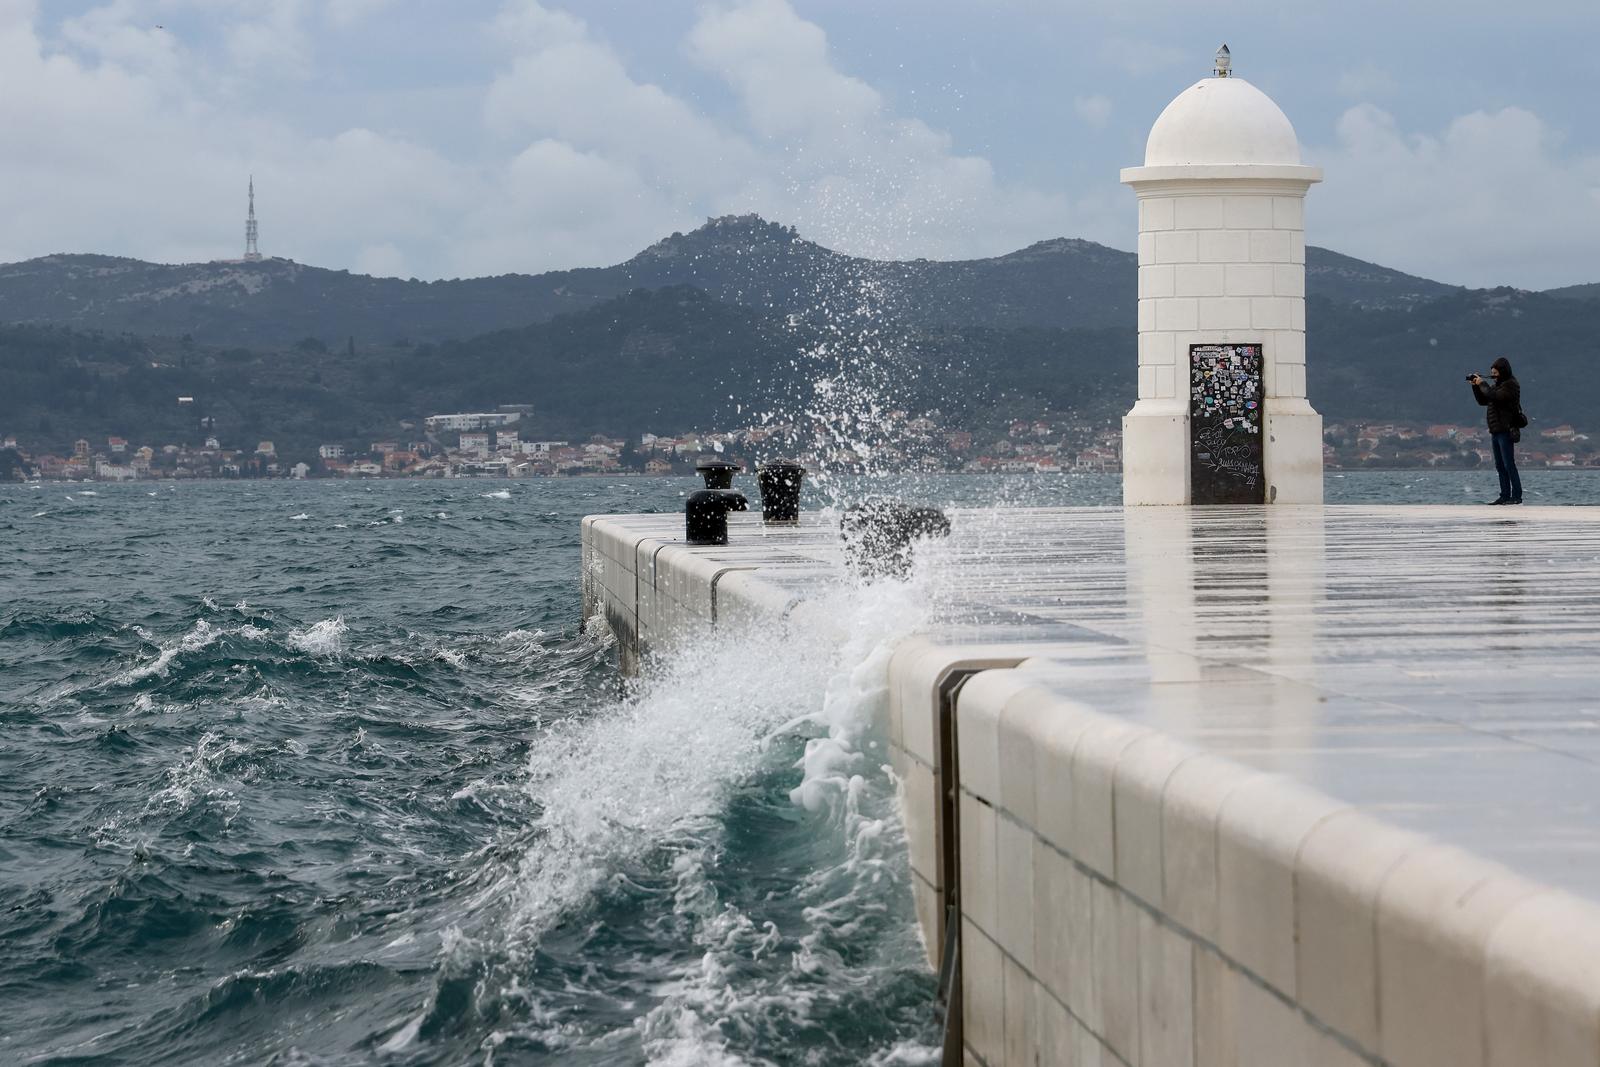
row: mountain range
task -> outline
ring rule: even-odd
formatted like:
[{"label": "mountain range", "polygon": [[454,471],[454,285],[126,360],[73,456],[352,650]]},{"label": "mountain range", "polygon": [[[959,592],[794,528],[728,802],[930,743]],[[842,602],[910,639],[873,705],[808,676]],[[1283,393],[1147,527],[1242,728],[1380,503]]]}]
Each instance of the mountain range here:
[{"label": "mountain range", "polygon": [[[1136,256],[1084,240],[1053,239],[999,257],[961,261],[881,261],[843,255],[801,238],[793,229],[752,216],[716,218],[690,233],[673,233],[617,266],[429,282],[364,276],[276,259],[169,265],[98,255],[53,255],[0,267],[0,321],[190,337],[198,343],[271,347],[316,337],[331,345],[353,337],[362,343],[443,341],[518,327],[587,308],[637,289],[691,285],[724,302],[789,313],[852,306],[866,288],[886,295],[898,321],[924,326],[960,326],[1091,328],[1125,326],[1135,314]],[[1400,308],[1455,292],[1452,287],[1313,247],[1307,250],[1307,293],[1339,303],[1372,308]]]},{"label": "mountain range", "polygon": [[[188,394],[238,435],[302,443],[394,437],[398,421],[438,411],[530,402],[543,433],[671,431],[747,418],[750,411],[799,411],[816,401],[815,382],[845,382],[874,394],[867,403],[943,412],[947,421],[980,426],[1050,409],[1114,420],[1130,403],[1135,357],[1135,256],[1084,240],[1051,239],[999,257],[955,262],[869,260],[827,250],[780,224],[743,216],[714,219],[690,233],[674,233],[615,266],[435,282],[367,277],[282,260],[165,265],[98,255],[54,255],[0,267],[0,386],[0,431],[59,440],[80,434],[157,435],[184,429],[172,397]],[[1328,416],[1471,422],[1479,415],[1459,379],[1504,352],[1519,360],[1531,415],[1576,422],[1589,416],[1600,397],[1588,374],[1600,321],[1600,285],[1551,291],[1465,290],[1318,248],[1307,248],[1308,356],[1312,402]]]}]

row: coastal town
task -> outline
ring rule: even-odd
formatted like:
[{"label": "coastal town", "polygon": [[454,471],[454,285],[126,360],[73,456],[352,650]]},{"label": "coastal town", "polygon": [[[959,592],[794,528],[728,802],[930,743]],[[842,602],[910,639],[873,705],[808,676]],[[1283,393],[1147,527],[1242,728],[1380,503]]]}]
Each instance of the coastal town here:
[{"label": "coastal town", "polygon": [[[780,421],[734,429],[670,434],[647,432],[628,439],[599,432],[581,441],[547,438],[522,429],[533,418],[524,405],[495,411],[440,414],[400,426],[407,435],[366,442],[329,442],[282,456],[272,440],[233,443],[211,422],[198,442],[138,444],[116,435],[97,442],[79,437],[68,452],[37,448],[14,435],[0,436],[0,461],[12,456],[0,478],[112,482],[161,479],[456,478],[682,474],[704,453],[723,454],[747,464],[781,455],[815,467],[1005,474],[1119,473],[1122,435],[1114,424],[1096,423],[1069,415],[1016,421],[987,434],[942,426],[938,411],[919,416],[903,411],[890,412],[890,422],[900,430],[891,441],[873,442],[869,450],[828,441],[818,428]],[[1483,426],[1386,422],[1328,422],[1324,432],[1324,465],[1331,470],[1432,468],[1467,469],[1494,463]],[[1527,430],[1517,458],[1524,466],[1552,468],[1600,467],[1600,442],[1590,433],[1565,424]]]}]

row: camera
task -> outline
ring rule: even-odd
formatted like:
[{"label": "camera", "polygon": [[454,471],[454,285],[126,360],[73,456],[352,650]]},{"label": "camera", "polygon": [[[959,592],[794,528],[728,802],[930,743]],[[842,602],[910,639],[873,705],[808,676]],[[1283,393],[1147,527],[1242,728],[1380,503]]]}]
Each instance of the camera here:
[{"label": "camera", "polygon": [[1475,373],[1470,373],[1465,376],[1465,381],[1472,382],[1474,378],[1482,377]]}]

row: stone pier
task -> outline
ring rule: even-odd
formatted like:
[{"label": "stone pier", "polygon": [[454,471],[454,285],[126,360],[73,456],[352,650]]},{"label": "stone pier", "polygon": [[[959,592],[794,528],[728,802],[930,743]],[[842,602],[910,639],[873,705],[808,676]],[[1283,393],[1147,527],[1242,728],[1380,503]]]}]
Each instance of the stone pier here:
[{"label": "stone pier", "polygon": [[[934,622],[901,640],[892,658],[883,727],[901,783],[915,906],[933,965],[953,963],[950,1062],[1208,1067],[1225,1064],[1455,1067],[1600,1064],[1600,508],[1279,507],[955,510],[951,538],[922,548],[919,566],[933,569]],[[844,580],[836,530],[813,516],[797,527],[763,528],[757,516],[734,516],[728,547],[685,546],[680,515],[590,517],[583,525],[585,615],[609,620],[627,665],[724,628],[804,626],[808,595]]]}]

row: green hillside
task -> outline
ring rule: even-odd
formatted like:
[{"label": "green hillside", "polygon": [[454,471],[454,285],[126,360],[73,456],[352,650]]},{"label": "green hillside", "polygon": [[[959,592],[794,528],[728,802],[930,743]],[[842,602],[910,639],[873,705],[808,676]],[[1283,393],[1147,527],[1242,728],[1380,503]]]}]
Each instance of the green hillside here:
[{"label": "green hillside", "polygon": [[[1130,324],[1135,313],[1136,264],[1134,255],[1082,240],[1052,239],[1003,256],[976,260],[887,262],[844,256],[802,238],[792,228],[745,216],[716,219],[687,234],[672,234],[621,264],[601,268],[428,282],[356,275],[283,260],[166,265],[97,255],[59,255],[0,266],[0,321],[191,338],[201,344],[267,348],[289,346],[309,336],[335,348],[352,338],[361,346],[439,342],[547,321],[559,314],[582,310],[639,288],[691,285],[722,301],[766,312],[854,315],[866,301],[895,321],[920,326],[960,326],[1096,328]],[[1454,291],[1451,287],[1312,247],[1307,250],[1308,293],[1337,303],[1376,308],[1404,307]]]}]

